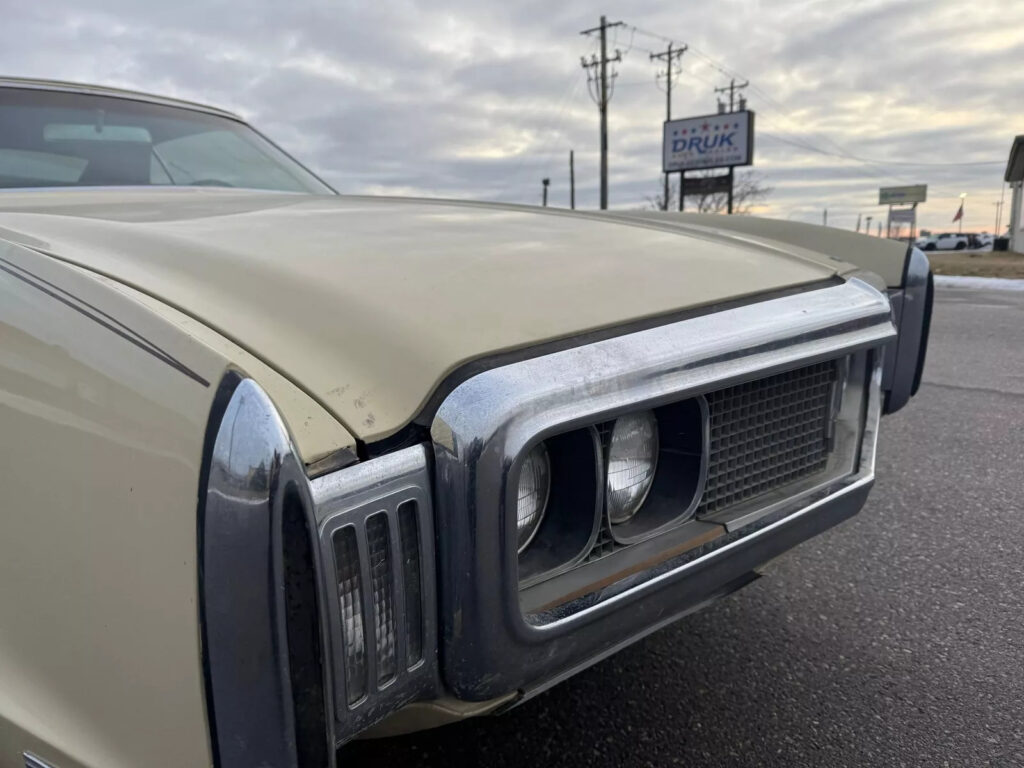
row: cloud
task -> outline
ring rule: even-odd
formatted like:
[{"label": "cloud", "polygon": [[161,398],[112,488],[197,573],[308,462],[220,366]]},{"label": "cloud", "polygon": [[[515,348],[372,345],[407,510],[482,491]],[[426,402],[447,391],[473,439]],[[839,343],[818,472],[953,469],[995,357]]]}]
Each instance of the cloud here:
[{"label": "cloud", "polygon": [[[578,58],[595,51],[595,40],[578,32],[597,23],[593,5],[576,0],[524,3],[300,0],[289,4],[208,2],[140,3],[129,0],[42,0],[8,7],[0,34],[0,70],[10,74],[78,80],[128,87],[213,103],[239,112],[345,192],[430,195],[539,203],[542,176],[552,178],[551,201],[563,205],[568,199],[568,151],[576,150],[577,202],[586,208],[597,205],[598,119]],[[768,215],[818,221],[825,206],[832,224],[851,227],[860,213],[878,216],[877,186],[921,182],[931,187],[919,218],[926,227],[946,228],[963,192],[969,192],[966,227],[991,230],[1006,155],[1013,136],[1024,131],[1019,95],[1024,89],[1024,5],[991,0],[972,3],[969,14],[954,0],[871,0],[842,8],[830,0],[724,0],[702,5],[633,0],[607,10],[633,27],[615,28],[609,48],[623,52],[610,111],[611,201],[617,207],[639,207],[660,188],[660,136],[665,104],[649,54],[666,46],[661,36],[689,43],[673,95],[674,116],[714,112],[713,87],[728,82],[724,69],[753,81],[745,94],[757,115],[756,169],[774,189],[767,205]]]}]

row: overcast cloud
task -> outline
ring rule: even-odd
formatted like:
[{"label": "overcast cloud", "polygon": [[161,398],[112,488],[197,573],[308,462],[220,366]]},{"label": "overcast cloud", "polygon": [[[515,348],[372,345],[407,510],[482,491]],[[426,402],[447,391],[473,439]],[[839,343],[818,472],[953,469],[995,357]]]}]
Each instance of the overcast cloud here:
[{"label": "overcast cloud", "polygon": [[611,45],[624,53],[610,112],[612,207],[639,207],[660,188],[660,137],[665,105],[648,52],[665,48],[665,37],[690,44],[674,96],[674,117],[715,112],[714,86],[728,82],[715,63],[752,80],[746,95],[757,116],[756,170],[774,190],[761,213],[816,222],[827,206],[831,225],[853,227],[859,213],[878,217],[877,186],[920,182],[930,186],[918,223],[938,229],[948,228],[961,192],[967,192],[965,228],[992,231],[1010,140],[1024,130],[1024,2],[1013,0],[863,2],[720,0],[701,2],[483,2],[348,1],[245,2],[90,0],[5,1],[0,36],[0,73],[103,83],[199,100],[238,111],[344,192],[439,196],[539,203],[541,177],[552,177],[551,203],[568,205],[568,151],[577,152],[577,205],[592,208],[597,203],[598,115],[578,60],[595,49],[595,41],[579,35],[603,13],[630,26],[617,28]]}]

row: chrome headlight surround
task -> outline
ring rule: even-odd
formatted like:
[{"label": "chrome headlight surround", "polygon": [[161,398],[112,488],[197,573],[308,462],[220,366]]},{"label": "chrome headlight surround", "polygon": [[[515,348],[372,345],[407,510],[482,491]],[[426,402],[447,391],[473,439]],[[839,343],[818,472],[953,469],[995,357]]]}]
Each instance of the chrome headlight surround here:
[{"label": "chrome headlight surround", "polygon": [[[668,616],[676,616],[685,603],[643,599],[675,583],[681,591],[695,565],[671,566],[654,579],[636,571],[614,595],[570,614],[548,616],[541,625],[532,623],[520,607],[519,559],[513,543],[515,486],[511,478],[524,452],[537,441],[582,432],[632,410],[657,409],[717,388],[863,350],[871,356],[894,336],[887,298],[862,280],[854,279],[839,284],[724,310],[489,369],[459,384],[440,405],[431,428],[437,472],[437,513],[445,534],[439,541],[443,636],[459,638],[446,647],[446,682],[459,697],[479,701],[568,669],[581,658],[601,653]],[[870,467],[847,484],[848,502],[835,508],[847,516],[859,506],[873,478]],[[664,548],[660,537],[636,546],[637,553]],[[860,433],[873,442],[874,426],[866,423]],[[822,497],[805,494],[797,508]],[[721,530],[723,525],[693,521],[694,525]],[[877,377],[872,378],[871,398],[877,402]]]}]

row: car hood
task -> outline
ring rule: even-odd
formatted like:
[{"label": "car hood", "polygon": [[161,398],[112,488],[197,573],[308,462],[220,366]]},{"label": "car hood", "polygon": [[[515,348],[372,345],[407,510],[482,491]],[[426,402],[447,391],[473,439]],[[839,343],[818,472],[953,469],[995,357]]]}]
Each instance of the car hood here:
[{"label": "car hood", "polygon": [[125,283],[191,315],[264,360],[321,403],[358,437],[371,442],[392,435],[414,419],[442,380],[466,361],[649,318],[825,280],[836,275],[838,265],[809,252],[703,230],[544,209],[438,201],[205,190],[85,190],[0,193],[0,236]]}]

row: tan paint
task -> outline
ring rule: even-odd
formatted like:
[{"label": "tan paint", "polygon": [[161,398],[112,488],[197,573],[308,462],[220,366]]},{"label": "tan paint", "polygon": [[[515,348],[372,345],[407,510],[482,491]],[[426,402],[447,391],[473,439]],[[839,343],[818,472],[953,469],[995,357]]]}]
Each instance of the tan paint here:
[{"label": "tan paint", "polygon": [[908,245],[903,242],[865,235],[841,229],[805,223],[746,216],[648,211],[609,214],[633,220],[644,220],[676,226],[691,234],[706,232],[750,238],[751,242],[766,243],[773,242],[794,252],[799,252],[822,263],[847,262],[838,266],[840,273],[846,273],[855,268],[872,272],[880,276],[888,287],[895,288],[901,286]]},{"label": "tan paint", "polygon": [[106,321],[144,332],[150,344],[179,360],[195,379],[8,271],[0,271],[0,479],[4,499],[0,531],[0,766],[21,768],[20,754],[26,749],[62,768],[194,767],[211,764],[200,666],[196,552],[196,503],[204,431],[216,384],[230,360],[86,273],[15,246],[0,243],[0,266],[30,279],[85,310],[84,301],[109,315]]},{"label": "tan paint", "polygon": [[539,209],[415,200],[377,199],[193,189],[155,190],[83,190],[5,193],[0,198],[0,236],[24,242],[143,291],[197,319],[256,356],[302,388],[362,439],[375,440],[393,433],[412,420],[444,375],[473,358],[639,319],[821,280],[837,274],[836,266],[775,243],[744,242],[709,231],[683,236],[670,225],[644,221],[634,223]]},{"label": "tan paint", "polygon": [[108,278],[90,273],[86,273],[149,310],[156,316],[144,325],[170,323],[188,337],[211,349],[258,382],[271,398],[289,430],[296,451],[305,464],[310,465],[336,455],[340,451],[355,457],[356,439],[330,414],[323,407],[262,361],[189,316],[147,295]]}]

